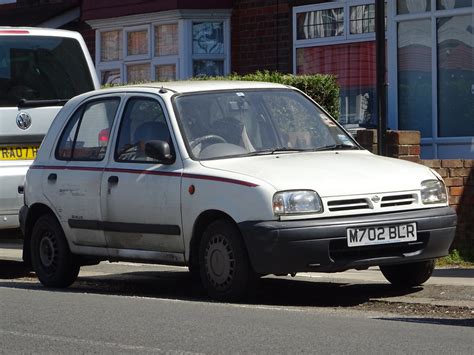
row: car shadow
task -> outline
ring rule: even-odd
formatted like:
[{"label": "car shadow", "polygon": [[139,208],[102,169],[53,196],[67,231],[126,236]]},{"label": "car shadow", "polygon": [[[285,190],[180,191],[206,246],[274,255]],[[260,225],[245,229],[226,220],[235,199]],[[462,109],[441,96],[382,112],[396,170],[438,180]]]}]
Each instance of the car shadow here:
[{"label": "car shadow", "polygon": [[[351,307],[361,305],[375,298],[402,296],[423,291],[422,287],[401,290],[393,287],[389,284],[376,283],[356,284],[340,281],[331,282],[311,279],[280,277],[264,277],[259,280],[248,296],[241,303],[274,306],[323,307]],[[155,298],[177,299],[203,302],[216,302],[211,300],[203,289],[199,281],[186,271],[143,271],[93,276],[80,276],[75,283],[66,289],[50,289],[42,287],[39,282],[23,282],[16,280],[5,282],[0,282],[1,287],[30,289],[59,292],[71,292],[99,294],[106,294]],[[4,269],[0,274],[0,279],[13,279],[22,275],[34,277],[34,273],[27,272],[23,275],[21,271],[5,273]]]},{"label": "car shadow", "polygon": [[21,261],[5,260],[0,260],[0,279],[13,279],[25,277],[35,277],[35,273],[22,262]]},{"label": "car shadow", "polygon": [[399,317],[401,318],[388,317],[376,318],[376,319],[390,321],[395,321],[409,323],[429,324],[440,325],[456,326],[467,327],[474,327],[474,318],[450,319],[452,318],[431,318],[409,317]]}]

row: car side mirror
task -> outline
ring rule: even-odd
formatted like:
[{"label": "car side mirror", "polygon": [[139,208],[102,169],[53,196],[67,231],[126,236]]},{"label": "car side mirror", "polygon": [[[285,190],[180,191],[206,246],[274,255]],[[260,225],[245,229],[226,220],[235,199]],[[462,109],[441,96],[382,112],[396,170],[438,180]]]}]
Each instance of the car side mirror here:
[{"label": "car side mirror", "polygon": [[159,140],[152,140],[145,143],[145,154],[149,157],[159,161],[167,166],[175,162],[175,156],[171,152],[170,146],[167,142]]}]

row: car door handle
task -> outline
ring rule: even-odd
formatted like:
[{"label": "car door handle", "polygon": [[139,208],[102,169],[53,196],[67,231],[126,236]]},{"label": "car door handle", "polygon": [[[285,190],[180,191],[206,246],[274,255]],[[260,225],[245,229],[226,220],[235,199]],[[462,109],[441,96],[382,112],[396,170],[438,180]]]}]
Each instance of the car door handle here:
[{"label": "car door handle", "polygon": [[108,179],[108,183],[111,184],[118,184],[119,180],[118,176],[110,176]]},{"label": "car door handle", "polygon": [[49,174],[47,179],[49,180],[47,181],[55,182],[57,179],[57,174],[55,173],[51,173],[52,174]]}]

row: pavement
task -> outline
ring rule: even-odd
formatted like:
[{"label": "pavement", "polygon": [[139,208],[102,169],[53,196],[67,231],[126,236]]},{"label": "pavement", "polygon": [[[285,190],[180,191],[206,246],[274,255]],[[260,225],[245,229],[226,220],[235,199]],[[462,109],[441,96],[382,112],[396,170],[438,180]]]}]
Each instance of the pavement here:
[{"label": "pavement", "polygon": [[[474,318],[474,268],[443,267],[436,268],[432,276],[423,286],[422,290],[417,292],[409,292],[405,294],[395,293],[385,293],[371,297],[373,301],[396,303],[428,305],[443,307],[453,307],[471,310]],[[365,270],[353,270],[337,273],[298,273],[294,279],[312,282],[331,283],[342,285],[359,285],[376,284],[387,285],[388,283],[376,266]],[[104,262],[99,265],[81,268],[80,277],[99,277],[113,274],[117,277],[126,277],[130,271],[146,273],[152,271],[179,271],[188,270],[181,267],[145,264],[119,263],[112,263]],[[18,239],[0,240],[0,269],[2,264],[11,267],[22,265],[22,241]]]}]

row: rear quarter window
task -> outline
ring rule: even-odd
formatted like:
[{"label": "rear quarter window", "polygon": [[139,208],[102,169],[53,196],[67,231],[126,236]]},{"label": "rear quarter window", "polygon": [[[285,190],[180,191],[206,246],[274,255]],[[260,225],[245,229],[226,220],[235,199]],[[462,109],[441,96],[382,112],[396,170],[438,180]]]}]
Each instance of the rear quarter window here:
[{"label": "rear quarter window", "polygon": [[120,102],[120,98],[107,98],[86,103],[76,110],[69,120],[62,134],[56,150],[56,159],[61,160],[90,161],[101,161],[105,156],[109,141],[109,134]]}]

